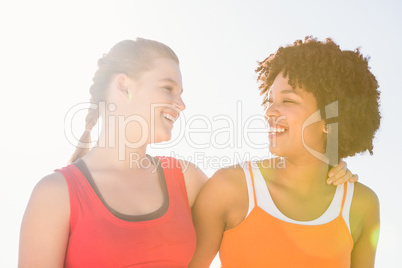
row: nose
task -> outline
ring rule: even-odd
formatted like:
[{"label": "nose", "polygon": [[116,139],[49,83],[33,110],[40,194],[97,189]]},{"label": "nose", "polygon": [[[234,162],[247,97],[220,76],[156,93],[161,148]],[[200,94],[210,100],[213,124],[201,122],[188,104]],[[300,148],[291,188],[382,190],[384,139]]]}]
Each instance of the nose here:
[{"label": "nose", "polygon": [[181,97],[182,96],[178,96],[176,99],[174,104],[177,109],[181,111],[185,110],[186,106],[184,102]]},{"label": "nose", "polygon": [[278,118],[280,114],[277,105],[274,103],[276,102],[272,102],[266,107],[264,116],[267,122],[268,121],[273,119],[274,121],[276,117],[277,118]]},{"label": "nose", "polygon": [[279,109],[280,104],[275,104],[277,103],[273,102],[266,108],[264,116],[267,124],[267,125],[272,127],[276,127],[277,124],[282,120],[286,119],[285,115],[281,114],[280,107]]}]

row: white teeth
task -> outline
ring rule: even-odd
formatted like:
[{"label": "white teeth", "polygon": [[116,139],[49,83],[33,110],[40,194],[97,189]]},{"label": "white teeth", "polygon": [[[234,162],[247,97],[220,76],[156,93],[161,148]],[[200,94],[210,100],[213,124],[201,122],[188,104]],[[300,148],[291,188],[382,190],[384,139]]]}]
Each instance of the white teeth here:
[{"label": "white teeth", "polygon": [[268,128],[268,132],[273,133],[282,133],[286,131],[286,129],[278,127],[273,127],[269,126]]},{"label": "white teeth", "polygon": [[175,118],[169,114],[163,113],[163,116],[168,119],[172,121],[173,123],[175,120]]}]

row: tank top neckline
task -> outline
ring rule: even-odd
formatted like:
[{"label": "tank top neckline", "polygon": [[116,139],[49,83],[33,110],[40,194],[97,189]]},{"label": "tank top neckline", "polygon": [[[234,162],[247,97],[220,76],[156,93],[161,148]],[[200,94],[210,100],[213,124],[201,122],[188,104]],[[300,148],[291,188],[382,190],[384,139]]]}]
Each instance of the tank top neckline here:
[{"label": "tank top neckline", "polygon": [[[254,206],[251,210],[248,215],[252,213],[255,208],[275,219],[291,224],[304,225],[310,225],[314,226],[327,224],[339,218],[343,220],[342,215],[343,210],[345,202],[347,191],[347,183],[337,186],[336,190],[330,204],[323,214],[322,214],[317,218],[312,220],[304,221],[295,220],[287,216],[280,211],[275,204],[270,194],[269,189],[258,166],[254,167],[250,162],[247,162],[249,173],[251,176],[251,180],[254,203]],[[265,189],[264,187],[265,197],[268,202],[272,211],[275,216],[266,211],[258,205],[258,202],[255,189],[255,184],[257,179],[262,179],[264,183]],[[341,206],[335,217],[331,217],[329,214],[333,213],[333,210],[337,209],[337,202],[339,198],[342,198]],[[327,218],[331,218],[331,220],[326,221]]]},{"label": "tank top neckline", "polygon": [[127,222],[140,222],[153,220],[158,219],[162,217],[166,214],[169,209],[169,199],[168,188],[162,165],[157,157],[151,157],[147,155],[153,162],[157,168],[158,178],[162,188],[163,200],[161,207],[154,211],[146,214],[138,215],[131,215],[122,213],[114,209],[107,203],[103,197],[92,176],[84,160],[80,159],[73,163],[81,172],[85,180],[89,185],[94,194],[101,203],[103,205],[103,209],[105,209],[111,214],[118,219]]}]

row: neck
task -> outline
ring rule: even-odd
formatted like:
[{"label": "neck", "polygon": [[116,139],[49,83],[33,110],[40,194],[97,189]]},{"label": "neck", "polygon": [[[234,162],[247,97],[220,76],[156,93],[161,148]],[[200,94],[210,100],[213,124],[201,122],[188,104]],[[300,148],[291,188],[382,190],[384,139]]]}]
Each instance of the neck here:
[{"label": "neck", "polygon": [[277,169],[275,179],[279,182],[287,187],[294,188],[306,192],[315,191],[322,188],[327,187],[326,180],[328,172],[328,164],[324,163],[317,159],[313,160],[309,159],[295,161],[295,160],[284,158],[284,164],[285,168]]},{"label": "neck", "polygon": [[121,170],[129,170],[142,169],[148,166],[150,163],[146,153],[147,147],[147,143],[131,142],[126,137],[126,133],[122,131],[124,136],[119,135],[118,131],[108,131],[108,128],[102,128],[97,144],[91,150],[85,157],[86,160],[98,163],[99,166],[103,166],[107,169],[109,168]]}]

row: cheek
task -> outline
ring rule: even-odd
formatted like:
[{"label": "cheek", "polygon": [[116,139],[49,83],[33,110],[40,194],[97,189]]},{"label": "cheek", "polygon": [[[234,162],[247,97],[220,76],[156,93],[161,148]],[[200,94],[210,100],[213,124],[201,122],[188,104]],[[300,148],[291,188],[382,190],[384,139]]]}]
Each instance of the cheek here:
[{"label": "cheek", "polygon": [[308,141],[321,140],[323,135],[322,128],[323,123],[320,121],[315,123],[314,117],[310,117],[309,113],[303,110],[293,110],[292,113],[288,113],[286,119],[289,125],[290,129],[290,133],[299,141],[308,140]]},{"label": "cheek", "polygon": [[323,149],[325,144],[325,139],[326,137],[322,130],[322,125],[321,121],[316,123],[312,124],[305,128],[304,131],[304,143],[308,146],[313,148],[319,150]]},{"label": "cheek", "polygon": [[145,117],[150,118],[150,116],[154,113],[155,113],[159,106],[159,101],[151,96],[147,95],[146,95],[133,101],[133,110],[136,110],[137,112]]}]

